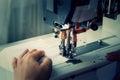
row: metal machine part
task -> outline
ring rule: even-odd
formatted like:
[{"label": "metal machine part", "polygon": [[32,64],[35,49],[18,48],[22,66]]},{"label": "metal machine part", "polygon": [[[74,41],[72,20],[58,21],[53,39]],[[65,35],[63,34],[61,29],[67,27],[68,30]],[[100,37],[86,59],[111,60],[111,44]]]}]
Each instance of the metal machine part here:
[{"label": "metal machine part", "polygon": [[[60,38],[61,40],[61,42],[59,46],[60,54],[65,57],[67,57],[71,59],[73,59],[75,52],[76,54],[77,40],[77,34],[85,32],[90,29],[94,30],[95,32],[98,28],[97,20],[98,21],[99,21],[97,17],[101,18],[101,23],[102,21],[102,17],[100,16],[98,16],[98,12],[97,9],[99,0],[93,1],[95,0],[63,0],[65,1],[61,0],[53,0],[53,5],[52,7],[48,4],[46,5],[45,16],[44,18],[45,22],[52,26],[54,26],[55,30],[54,29],[55,33],[55,38]],[[49,2],[46,0],[47,3]],[[49,7],[50,7],[52,8],[48,8]],[[49,14],[49,18],[48,16]]]},{"label": "metal machine part", "polygon": [[[52,4],[49,4],[49,0],[44,0],[44,7],[45,5],[44,14],[44,21],[55,29],[55,38],[60,38],[61,40],[59,47],[60,53],[61,55],[70,59],[72,59],[74,58],[74,54],[76,54],[77,44],[77,35],[81,33],[83,33],[90,29],[92,29],[94,31],[98,30],[99,25],[102,25],[103,14],[111,15],[113,13],[110,11],[117,11],[118,14],[119,10],[119,6],[117,5],[120,5],[118,0],[85,0],[52,0]],[[99,44],[102,44],[102,41],[100,40]],[[107,6],[109,7],[104,7]],[[115,15],[117,15],[116,13]],[[115,3],[112,3],[113,2]]]},{"label": "metal machine part", "polygon": [[[44,21],[48,24],[54,28],[54,24],[53,24],[55,21],[61,24],[65,24],[69,23],[72,24],[77,23],[81,23],[87,21],[94,20],[98,21],[102,23],[102,11],[100,3],[101,0],[52,0],[53,4],[51,4],[50,5],[49,0],[44,0],[43,3],[44,3],[43,5],[45,6],[44,11]],[[98,9],[99,7],[99,11]]]},{"label": "metal machine part", "polygon": [[58,33],[54,36],[61,39],[61,44],[59,46],[60,54],[65,57],[69,58],[70,60],[74,58],[74,55],[76,55],[76,51],[77,47],[76,49],[77,45],[77,34],[79,34],[85,32],[90,29],[93,29],[91,30],[96,31],[98,28],[97,24],[93,23],[87,22],[87,26],[86,24],[87,27],[81,27],[80,23],[72,24],[73,25],[69,24],[62,25],[58,23],[53,23],[58,26],[55,26],[57,29],[55,33]]}]

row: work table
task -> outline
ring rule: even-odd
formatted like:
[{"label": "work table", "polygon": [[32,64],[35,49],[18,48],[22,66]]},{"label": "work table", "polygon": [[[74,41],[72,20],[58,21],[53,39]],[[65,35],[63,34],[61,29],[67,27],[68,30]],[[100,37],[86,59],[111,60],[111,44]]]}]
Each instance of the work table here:
[{"label": "work table", "polygon": [[[11,63],[14,56],[18,57],[25,49],[30,49],[30,50],[34,48],[41,50],[45,50],[46,55],[52,59],[53,63],[53,69],[52,74],[50,80],[59,80],[63,79],[65,80],[69,79],[78,80],[78,78],[82,80],[103,80],[101,76],[103,70],[106,70],[106,73],[107,73],[114,72],[108,75],[111,75],[111,77],[106,76],[106,78],[105,80],[110,80],[110,78],[114,77],[116,73],[116,70],[117,62],[111,62],[107,60],[106,61],[105,55],[110,52],[115,51],[120,49],[120,37],[119,32],[117,32],[112,29],[111,28],[113,27],[110,27],[110,30],[105,27],[106,28],[101,28],[101,29],[95,32],[92,32],[91,30],[86,33],[85,33],[78,35],[78,49],[77,53],[80,53],[81,51],[81,50],[79,51],[80,48],[85,47],[84,49],[89,49],[87,48],[91,47],[91,43],[97,42],[97,40],[101,40],[107,45],[96,49],[88,51],[84,53],[78,54],[75,58],[79,60],[81,60],[81,62],[75,64],[70,62],[71,63],[67,63],[65,62],[69,59],[64,57],[63,58],[60,54],[59,56],[59,49],[58,47],[60,43],[60,39],[58,39],[54,38],[52,33],[50,34],[45,35],[31,38],[16,42],[0,46],[0,80],[13,80],[13,72]],[[91,75],[91,77],[89,77],[89,79],[83,77],[89,75]],[[116,30],[120,30],[119,26],[118,28],[117,26]],[[110,68],[106,68],[106,66],[108,67]],[[113,32],[110,31],[113,30]],[[87,43],[82,43],[85,42]],[[87,46],[89,47],[86,47]],[[110,67],[111,66],[113,67]]]}]

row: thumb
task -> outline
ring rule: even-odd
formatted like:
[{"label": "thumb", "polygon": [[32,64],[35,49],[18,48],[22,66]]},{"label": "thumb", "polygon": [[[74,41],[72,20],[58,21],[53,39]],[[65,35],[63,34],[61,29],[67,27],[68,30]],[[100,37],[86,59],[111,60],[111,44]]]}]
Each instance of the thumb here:
[{"label": "thumb", "polygon": [[32,54],[31,54],[34,59],[38,61],[39,59],[45,55],[45,52],[42,50],[38,50],[40,51],[36,51]]},{"label": "thumb", "polygon": [[50,58],[46,57],[45,56],[41,64],[40,63],[40,67],[45,67],[43,68],[50,69],[52,66],[52,60]]}]

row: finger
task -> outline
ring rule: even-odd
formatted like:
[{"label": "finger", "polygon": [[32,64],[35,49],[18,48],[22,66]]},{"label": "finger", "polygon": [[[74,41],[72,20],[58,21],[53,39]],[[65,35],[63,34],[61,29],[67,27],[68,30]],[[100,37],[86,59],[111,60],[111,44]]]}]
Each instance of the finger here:
[{"label": "finger", "polygon": [[36,51],[32,54],[31,54],[34,59],[37,60],[38,60],[42,57],[43,57],[45,52],[42,50],[38,51]]},{"label": "finger", "polygon": [[12,62],[12,66],[14,70],[17,66],[17,59],[18,58],[14,57]]},{"label": "finger", "polygon": [[43,69],[41,70],[45,71],[43,72],[48,74],[44,74],[46,75],[46,79],[44,80],[49,80],[50,77],[52,72],[52,60],[50,58],[46,57],[45,57],[40,65],[39,69],[40,68],[39,70]]},{"label": "finger", "polygon": [[23,58],[24,55],[28,53],[27,52],[30,50],[26,49],[19,57],[19,58]]},{"label": "finger", "polygon": [[38,50],[36,49],[34,49],[29,52],[31,53],[33,53]]},{"label": "finger", "polygon": [[47,69],[51,69],[52,67],[52,60],[50,58],[46,57],[45,57],[40,65],[40,67],[43,67]]}]

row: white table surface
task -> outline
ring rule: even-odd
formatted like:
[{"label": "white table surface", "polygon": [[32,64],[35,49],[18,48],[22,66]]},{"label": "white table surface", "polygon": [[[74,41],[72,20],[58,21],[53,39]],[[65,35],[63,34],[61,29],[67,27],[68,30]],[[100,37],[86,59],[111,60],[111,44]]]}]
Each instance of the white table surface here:
[{"label": "white table surface", "polygon": [[[68,74],[73,74],[77,72],[75,71],[83,72],[90,69],[108,64],[109,63],[105,58],[106,53],[120,49],[120,36],[119,32],[120,28],[119,26],[115,27],[115,28],[111,26],[112,27],[106,27],[105,25],[107,25],[108,26],[107,21],[110,21],[106,18],[105,17],[106,22],[103,26],[104,28],[97,31],[96,32],[92,32],[91,30],[86,33],[85,33],[78,35],[78,46],[85,45],[89,43],[93,42],[99,39],[104,39],[104,43],[105,42],[111,45],[110,46],[100,49],[92,51],[93,52],[86,53],[79,56],[76,58],[79,58],[84,62],[74,65],[71,63],[65,63],[66,59],[67,61],[68,59],[63,57],[59,55],[59,51],[58,46],[60,42],[60,40],[59,39],[55,39],[52,34],[45,35],[32,38],[20,41],[5,45],[0,46],[0,80],[13,80],[13,71],[11,66],[11,62],[13,57],[16,56],[16,57],[22,53],[26,48],[31,49],[36,48],[41,50],[45,50],[47,57],[48,55],[51,59],[52,57],[53,65],[53,72],[51,78],[51,80],[59,78],[64,76],[68,76]],[[119,23],[119,19],[118,18],[117,23]],[[93,63],[93,61],[96,61],[96,63]],[[86,43],[83,43],[84,41],[88,43]],[[114,22],[113,19],[112,22]]]}]

